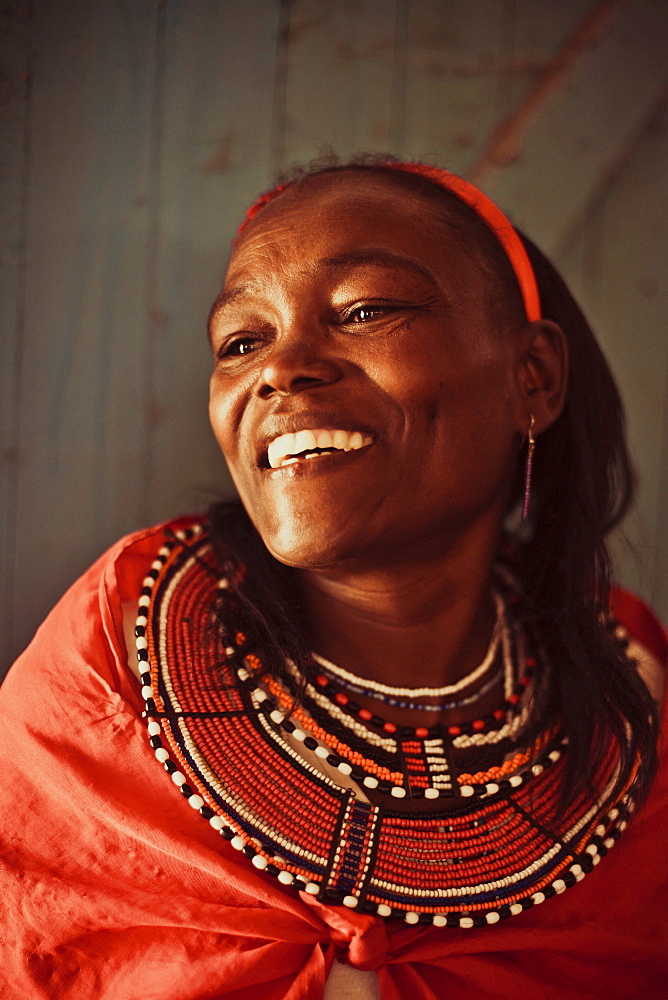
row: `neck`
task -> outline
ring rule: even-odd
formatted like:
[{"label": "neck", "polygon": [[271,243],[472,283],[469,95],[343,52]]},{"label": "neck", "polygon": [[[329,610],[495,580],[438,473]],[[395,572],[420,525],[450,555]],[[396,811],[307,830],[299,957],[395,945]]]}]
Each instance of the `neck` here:
[{"label": "neck", "polygon": [[483,544],[473,549],[468,546],[429,558],[425,556],[401,560],[400,564],[347,571],[310,571],[302,576],[310,623],[312,644],[315,651],[346,669],[371,679],[398,686],[438,686],[454,683],[475,668],[484,657],[494,627],[495,611],[491,591],[491,568],[496,545]]}]

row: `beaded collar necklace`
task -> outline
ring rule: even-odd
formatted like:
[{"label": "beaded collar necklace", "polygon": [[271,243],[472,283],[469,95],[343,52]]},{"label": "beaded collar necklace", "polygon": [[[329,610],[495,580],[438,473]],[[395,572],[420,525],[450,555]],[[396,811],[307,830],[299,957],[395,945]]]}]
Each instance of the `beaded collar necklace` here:
[{"label": "beaded collar necklace", "polygon": [[[167,536],[144,580],[135,629],[149,739],[156,758],[192,807],[256,868],[287,886],[319,897],[323,902],[414,924],[469,928],[486,926],[530,908],[576,884],[600,861],[624,830],[634,803],[629,788],[614,802],[608,792],[617,761],[611,748],[593,781],[604,792],[595,801],[583,794],[560,816],[556,809],[567,743],[556,726],[526,746],[521,742],[523,698],[486,743],[487,732],[455,735],[440,731],[436,765],[446,762],[437,796],[448,800],[434,813],[396,811],[392,788],[402,787],[414,798],[426,797],[439,773],[428,760],[429,739],[379,732],[377,727],[350,728],[353,717],[329,701],[325,710],[310,695],[324,696],[313,687],[300,707],[287,704],[287,693],[275,679],[258,674],[260,658],[234,624],[236,599],[231,581],[221,574],[210,542],[200,524]],[[223,643],[213,629],[215,604],[228,638]],[[404,773],[391,772],[394,760],[399,760]],[[381,800],[369,801],[364,789]]]}]

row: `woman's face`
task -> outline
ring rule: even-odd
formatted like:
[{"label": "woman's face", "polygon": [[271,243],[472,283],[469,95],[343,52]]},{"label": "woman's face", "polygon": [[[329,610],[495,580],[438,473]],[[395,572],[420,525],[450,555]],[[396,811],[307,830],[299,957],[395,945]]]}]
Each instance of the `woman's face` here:
[{"label": "woman's face", "polygon": [[300,568],[372,566],[440,553],[472,531],[498,531],[517,457],[518,432],[527,418],[515,387],[515,339],[492,318],[488,281],[456,237],[436,218],[429,202],[378,175],[350,171],[310,178],[270,203],[246,229],[232,257],[222,292],[212,310],[210,328],[215,364],[210,386],[210,419],[243,503],[269,550],[281,561]]}]

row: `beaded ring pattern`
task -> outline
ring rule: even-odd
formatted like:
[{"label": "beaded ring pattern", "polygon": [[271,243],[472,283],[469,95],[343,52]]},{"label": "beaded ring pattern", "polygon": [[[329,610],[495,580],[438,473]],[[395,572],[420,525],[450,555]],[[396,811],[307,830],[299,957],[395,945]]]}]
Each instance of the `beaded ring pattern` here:
[{"label": "beaded ring pattern", "polygon": [[[234,594],[231,580],[220,575],[210,541],[201,524],[169,534],[143,580],[135,631],[149,741],[154,755],[189,804],[258,870],[274,877],[282,884],[318,897],[323,901],[410,924],[465,928],[484,927],[525,911],[573,886],[598,864],[624,830],[635,806],[629,787],[614,802],[605,791],[596,801],[581,795],[562,816],[555,812],[567,740],[545,733],[541,752],[498,781],[488,781],[477,788],[456,776],[448,793],[456,808],[433,813],[396,811],[391,796],[377,805],[365,798],[363,777],[357,788],[344,787],[316,766],[319,756],[347,780],[359,778],[349,762],[289,719],[254,668],[258,658],[248,652],[248,639],[233,628]],[[224,647],[212,631],[212,610],[218,593],[231,614],[227,632],[234,640]],[[596,786],[608,789],[617,765],[612,749],[602,765]]]}]

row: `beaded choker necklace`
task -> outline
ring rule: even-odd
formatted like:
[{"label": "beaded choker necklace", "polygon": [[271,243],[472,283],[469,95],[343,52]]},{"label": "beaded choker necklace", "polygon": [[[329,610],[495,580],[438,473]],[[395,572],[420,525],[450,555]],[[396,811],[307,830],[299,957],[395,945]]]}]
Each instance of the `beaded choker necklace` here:
[{"label": "beaded choker necklace", "polygon": [[[280,682],[262,673],[261,657],[235,625],[236,601],[232,582],[221,574],[210,541],[198,524],[167,537],[145,577],[135,629],[149,739],[157,760],[192,807],[257,869],[324,902],[414,924],[468,928],[485,926],[532,907],[576,884],[599,862],[620,835],[634,806],[629,789],[614,802],[606,790],[595,800],[581,794],[561,816],[556,810],[567,744],[557,725],[525,746],[521,737],[531,686],[528,679],[514,701],[505,705],[497,728],[455,734],[434,726],[438,735],[392,732],[330,700],[313,684],[298,707]],[[395,788],[414,799],[438,797],[437,812],[397,811]],[[594,779],[595,787],[609,789],[617,761],[611,748]],[[213,607],[227,637],[223,643],[214,627]]]}]

